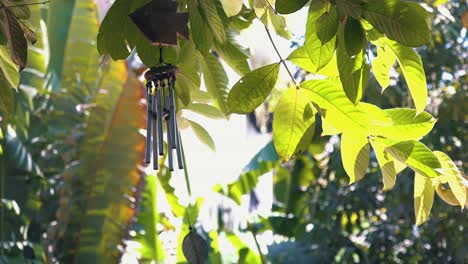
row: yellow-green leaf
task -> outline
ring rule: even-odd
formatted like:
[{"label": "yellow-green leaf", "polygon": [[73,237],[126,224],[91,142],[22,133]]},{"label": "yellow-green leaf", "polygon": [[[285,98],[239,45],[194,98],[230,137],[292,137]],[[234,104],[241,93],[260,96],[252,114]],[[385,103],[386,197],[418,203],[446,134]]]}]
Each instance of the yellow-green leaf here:
[{"label": "yellow-green leaf", "polygon": [[455,164],[451,159],[451,158],[444,153],[439,151],[434,151],[434,154],[438,159],[441,164],[442,175],[447,181],[449,185],[451,190],[456,198],[459,204],[463,210],[467,198],[466,189],[463,179],[459,170]]},{"label": "yellow-green leaf", "polygon": [[216,104],[225,115],[229,114],[229,110],[227,102],[228,94],[228,86],[227,88],[228,80],[227,75],[222,65],[219,60],[215,56],[211,54],[207,54],[204,58],[201,63],[202,67],[203,76],[206,87],[209,93],[213,96]]},{"label": "yellow-green leaf", "polygon": [[315,122],[315,112],[306,94],[302,90],[291,87],[282,95],[277,104],[274,112],[273,129],[273,138],[275,147],[279,157],[282,162],[288,161],[296,155],[296,149],[306,132]]},{"label": "yellow-green leaf", "polygon": [[221,0],[222,5],[225,12],[228,17],[229,15],[229,17],[237,15],[241,11],[243,4],[243,0]]},{"label": "yellow-green leaf", "polygon": [[384,91],[389,85],[390,83],[390,70],[396,62],[396,57],[394,53],[388,48],[380,46],[378,47],[377,56],[372,63],[372,70],[376,79]]},{"label": "yellow-green leaf", "polygon": [[199,124],[193,121],[189,120],[186,120],[189,122],[190,126],[199,140],[206,145],[212,150],[214,151],[216,150],[214,141],[206,129],[204,128]]},{"label": "yellow-green leaf", "polygon": [[193,103],[189,105],[188,105],[186,109],[213,119],[225,119],[226,117],[219,109],[211,105],[206,104],[202,103]]},{"label": "yellow-green leaf", "polygon": [[381,170],[383,180],[384,190],[391,190],[395,184],[396,178],[396,171],[393,157],[389,153],[385,152],[385,146],[380,143],[376,141],[370,141],[375,154]]},{"label": "yellow-green leaf", "polygon": [[441,165],[437,158],[428,147],[421,143],[417,141],[404,141],[395,143],[388,140],[382,140],[387,146],[384,150],[389,153],[396,159],[404,163],[414,170],[415,172],[427,177],[434,178],[439,175],[436,170],[441,168]]},{"label": "yellow-green leaf", "polygon": [[248,113],[256,109],[267,97],[275,85],[277,80],[280,64],[278,63],[274,63],[255,70],[247,74],[238,81],[233,87],[229,93],[227,102],[231,112],[236,113]]},{"label": "yellow-green leaf", "polygon": [[428,218],[433,204],[435,188],[432,185],[431,179],[417,173],[416,172],[414,180],[414,207],[415,213],[416,225],[420,225],[425,222]]},{"label": "yellow-green leaf", "polygon": [[354,134],[343,133],[341,139],[341,155],[344,168],[350,179],[350,184],[360,180],[364,177],[369,164],[370,156],[370,145],[366,137],[362,137],[353,135]]}]

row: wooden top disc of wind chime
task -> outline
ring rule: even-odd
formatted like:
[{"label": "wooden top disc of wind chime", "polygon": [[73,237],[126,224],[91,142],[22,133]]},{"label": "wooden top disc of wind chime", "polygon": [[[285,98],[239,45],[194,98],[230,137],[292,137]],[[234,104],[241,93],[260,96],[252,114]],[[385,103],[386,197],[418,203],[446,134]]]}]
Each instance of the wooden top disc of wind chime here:
[{"label": "wooden top disc of wind chime", "polygon": [[152,67],[145,74],[147,93],[147,129],[146,152],[145,162],[148,164],[153,160],[153,167],[155,170],[159,169],[159,156],[164,156],[165,152],[164,141],[164,127],[166,132],[167,152],[168,166],[169,170],[173,171],[173,151],[176,151],[178,166],[179,169],[183,169],[184,165],[180,135],[178,128],[177,118],[175,90],[176,75],[178,71],[177,67],[164,62],[162,51],[162,46],[177,45],[177,36],[188,38],[188,13],[177,13],[177,3],[171,0],[152,0],[152,1],[133,12],[129,16],[138,28],[152,44],[160,46],[159,64]]},{"label": "wooden top disc of wind chime", "polygon": [[171,0],[152,0],[152,1],[133,12],[129,16],[139,29],[152,44],[157,45],[177,45],[177,37],[181,36],[187,39],[189,38],[189,32],[187,24],[188,22],[188,13],[177,13],[177,3]]}]

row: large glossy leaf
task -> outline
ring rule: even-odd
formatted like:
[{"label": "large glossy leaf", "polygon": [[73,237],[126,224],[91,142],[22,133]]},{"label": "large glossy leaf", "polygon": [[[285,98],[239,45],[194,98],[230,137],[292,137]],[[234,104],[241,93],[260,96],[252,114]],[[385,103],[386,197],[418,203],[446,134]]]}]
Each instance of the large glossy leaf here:
[{"label": "large glossy leaf", "polygon": [[347,133],[343,133],[341,140],[341,156],[344,168],[350,179],[350,184],[360,180],[364,177],[369,164],[370,156],[370,145],[366,137],[360,137],[352,135]]},{"label": "large glossy leaf", "polygon": [[299,10],[306,5],[306,3],[310,0],[293,0],[295,1],[287,0],[276,0],[275,3],[275,10],[281,14],[288,14],[293,13]]},{"label": "large glossy leaf", "polygon": [[332,39],[336,34],[338,29],[338,26],[339,22],[337,12],[335,8],[330,8],[330,9],[319,17],[316,22],[317,37],[319,38],[322,43],[326,43]]},{"label": "large glossy leaf", "polygon": [[229,114],[229,109],[227,101],[228,97],[228,87],[227,89],[228,79],[226,73],[222,65],[218,59],[213,54],[207,54],[202,61],[202,70],[205,83],[206,87],[208,91],[215,99],[216,104],[225,115]]},{"label": "large glossy leaf", "polygon": [[336,53],[333,56],[329,63],[325,65],[322,69],[316,71],[316,67],[311,60],[307,51],[306,47],[299,47],[292,52],[287,59],[303,69],[307,71],[316,73],[317,74],[326,76],[330,77],[334,77],[339,76],[339,74],[337,62]]},{"label": "large glossy leaf", "polygon": [[434,154],[438,159],[441,164],[442,177],[444,177],[444,180],[448,182],[450,189],[456,198],[459,204],[463,209],[465,205],[467,198],[467,188],[464,183],[464,181],[459,170],[454,162],[444,152],[434,151]]},{"label": "large glossy leaf", "polygon": [[370,69],[365,60],[365,49],[363,49],[362,40],[361,41],[360,51],[353,50],[352,58],[349,54],[348,48],[346,43],[350,41],[360,41],[353,39],[351,40],[346,37],[346,28],[341,24],[338,35],[338,45],[336,53],[339,73],[340,78],[345,93],[349,100],[355,104],[357,104],[361,99],[364,93],[369,77]]},{"label": "large glossy leaf", "polygon": [[383,180],[383,190],[391,190],[395,184],[396,180],[396,170],[394,160],[390,154],[385,151],[385,145],[377,141],[370,141],[380,167]]},{"label": "large glossy leaf", "polygon": [[230,111],[234,113],[240,113],[245,114],[254,111],[260,104],[264,102],[277,82],[280,65],[279,63],[274,63],[255,70],[247,74],[236,83],[230,91],[227,100]]},{"label": "large glossy leaf", "polygon": [[344,44],[346,52],[349,56],[354,56],[361,52],[364,47],[365,50],[367,42],[365,38],[365,34],[363,29],[359,21],[351,17],[348,17],[345,22],[344,29]]},{"label": "large glossy leaf", "polygon": [[273,130],[273,138],[276,150],[281,161],[284,162],[289,160],[299,154],[296,151],[299,144],[309,128],[315,124],[315,111],[306,93],[301,89],[291,87],[282,95],[277,104],[274,111]]},{"label": "large glossy leaf", "polygon": [[199,140],[206,145],[212,150],[215,151],[216,148],[215,145],[214,141],[206,129],[204,128],[199,124],[193,121],[189,120],[188,121],[190,125],[190,126]]},{"label": "large glossy leaf", "polygon": [[432,184],[432,180],[431,179],[417,173],[416,172],[414,180],[414,207],[415,213],[416,225],[420,225],[425,222],[428,218],[433,204],[434,198],[434,194],[435,190]]},{"label": "large glossy leaf", "polygon": [[376,0],[372,0],[364,4],[364,8],[363,17],[367,20],[380,32],[384,34],[389,38],[398,42],[406,46],[415,47],[424,45],[430,38],[430,34],[427,22],[428,16],[426,11],[418,3],[410,2],[405,2],[398,0],[388,0],[384,1]]},{"label": "large glossy leaf", "polygon": [[121,229],[121,226],[127,226],[132,223],[135,213],[135,208],[124,198],[128,196],[133,197],[137,194],[132,190],[140,185],[142,174],[139,167],[142,162],[144,154],[144,139],[137,131],[144,126],[144,107],[139,102],[143,95],[143,88],[137,78],[130,75],[129,80],[122,79],[126,74],[126,67],[123,62],[113,63],[100,86],[101,92],[95,100],[96,107],[91,112],[80,157],[81,161],[80,178],[83,184],[82,195],[83,207],[82,211],[71,217],[72,221],[79,221],[82,229],[69,231],[79,235],[79,244],[76,252],[75,263],[105,263],[116,262],[120,254],[117,248],[127,234],[128,228]]},{"label": "large glossy leaf", "polygon": [[279,160],[279,159],[274,146],[272,142],[270,142],[255,155],[249,162],[243,170],[243,172],[237,181],[228,185],[228,196],[240,205],[242,196],[251,192],[256,186],[258,182],[258,178],[268,172],[272,170]]},{"label": "large glossy leaf", "polygon": [[392,50],[396,57],[400,66],[406,81],[415,105],[415,107],[418,113],[422,112],[425,108],[427,103],[428,95],[427,89],[426,78],[424,70],[421,59],[417,53],[410,48],[401,45],[396,42],[389,40],[385,41],[385,46]]},{"label": "large glossy leaf", "polygon": [[372,62],[372,69],[374,76],[384,91],[388,87],[390,83],[390,70],[396,62],[396,57],[394,53],[388,48],[384,46],[378,47],[377,56]]},{"label": "large glossy leaf", "polygon": [[436,177],[439,175],[436,170],[441,168],[441,165],[436,156],[432,152],[432,151],[423,144],[417,141],[404,141],[396,143],[392,143],[392,142],[388,140],[384,143],[388,146],[384,150],[389,153],[397,160],[407,165],[411,168],[417,173],[424,176],[432,178]]},{"label": "large glossy leaf", "polygon": [[210,118],[219,119],[225,119],[226,117],[219,109],[211,105],[200,103],[192,103],[191,105],[190,103],[186,109],[191,111],[205,116]]},{"label": "large glossy leaf", "polygon": [[209,26],[203,15],[203,9],[200,4],[198,0],[188,2],[189,12],[189,20],[191,32],[197,32],[196,34],[192,34],[191,36],[197,48],[201,53],[206,54],[208,53],[213,43],[213,36]]},{"label": "large glossy leaf", "polygon": [[324,67],[332,58],[335,50],[336,38],[334,37],[326,43],[322,43],[322,42],[317,35],[317,20],[327,11],[327,7],[334,8],[322,0],[318,0],[312,2],[310,6],[309,11],[307,22],[306,31],[306,40],[305,45],[310,59],[313,65],[315,65],[314,73]]},{"label": "large glossy leaf", "polygon": [[321,114],[331,125],[340,131],[344,132],[348,131],[351,133],[359,133],[367,135],[369,124],[369,119],[366,113],[349,101],[340,85],[340,83],[332,80],[312,80],[304,82],[301,86],[310,99],[322,109]]},{"label": "large glossy leaf", "polygon": [[250,67],[248,61],[249,55],[248,57],[248,52],[238,45],[235,40],[235,36],[233,32],[226,33],[226,42],[223,44],[215,43],[215,48],[217,52],[224,61],[234,70],[240,75],[242,76],[250,72]]},{"label": "large glossy leaf", "polygon": [[137,235],[135,240],[140,243],[139,253],[141,254],[141,260],[147,262],[154,261],[158,262],[163,260],[165,255],[162,246],[161,242],[159,239],[159,232],[157,226],[159,223],[159,213],[157,207],[157,189],[158,191],[157,177],[153,175],[147,175],[145,178],[145,186],[142,194],[139,212],[138,211],[136,226],[142,230],[137,230]]}]

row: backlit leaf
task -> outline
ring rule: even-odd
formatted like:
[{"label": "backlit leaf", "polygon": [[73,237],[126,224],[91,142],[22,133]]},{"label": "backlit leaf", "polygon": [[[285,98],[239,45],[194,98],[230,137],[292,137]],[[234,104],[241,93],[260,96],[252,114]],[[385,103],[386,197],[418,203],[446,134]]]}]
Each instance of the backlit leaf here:
[{"label": "backlit leaf", "polygon": [[347,133],[343,133],[341,140],[341,156],[344,168],[350,179],[350,184],[360,180],[364,177],[369,164],[370,156],[370,145],[366,137],[361,137],[352,135]]},{"label": "backlit leaf", "polygon": [[228,95],[228,79],[225,71],[222,65],[218,59],[213,54],[209,54],[205,56],[201,63],[202,67],[203,76],[206,87],[209,93],[213,96],[216,104],[225,115],[229,114],[229,110],[227,101]]},{"label": "backlit leaf", "polygon": [[189,120],[188,121],[195,134],[201,142],[207,145],[211,150],[215,151],[215,145],[214,141],[206,129],[204,128],[199,124],[193,121]]},{"label": "backlit leaf", "polygon": [[275,85],[277,80],[280,64],[278,63],[274,63],[255,70],[247,74],[238,81],[229,92],[228,101],[228,105],[231,112],[236,113],[248,113],[255,110],[261,103],[263,103]]},{"label": "backlit leaf", "polygon": [[335,8],[331,8],[326,12],[319,17],[316,22],[317,36],[321,41],[322,43],[326,43],[332,39],[336,34],[338,29],[338,16]]},{"label": "backlit leaf", "polygon": [[188,105],[186,109],[205,116],[211,118],[218,119],[222,119],[226,118],[224,114],[217,108],[213,106],[207,104],[199,103],[193,103]]},{"label": "backlit leaf", "polygon": [[415,213],[416,225],[420,225],[425,222],[428,218],[433,204],[435,188],[432,185],[431,179],[417,173],[416,172],[414,179],[414,207]]},{"label": "backlit leaf", "polygon": [[388,145],[384,150],[389,153],[397,160],[404,163],[414,170],[417,173],[424,176],[432,178],[436,177],[439,175],[436,171],[436,169],[440,169],[441,165],[436,156],[432,152],[432,151],[423,144],[417,141],[404,141],[396,143],[390,143],[390,145],[388,141],[384,143]]},{"label": "backlit leaf", "polygon": [[423,46],[430,38],[430,34],[427,22],[428,16],[427,12],[418,3],[410,2],[405,2],[398,0],[388,0],[384,1],[378,0],[372,0],[364,4],[364,9],[363,16],[368,21],[380,32],[386,35],[390,39],[397,41],[403,45],[411,47]]},{"label": "backlit leaf", "polygon": [[383,190],[391,190],[395,184],[396,180],[396,171],[393,157],[389,153],[385,152],[385,145],[384,145],[377,141],[370,141],[380,167],[383,180],[383,184],[384,186]]},{"label": "backlit leaf", "polygon": [[364,47],[365,49],[366,41],[364,31],[359,21],[351,17],[348,17],[345,22],[344,31],[344,42],[347,54],[350,56],[354,56],[361,52]]},{"label": "backlit leaf", "polygon": [[450,188],[457,200],[459,205],[464,208],[467,197],[467,188],[464,183],[463,179],[459,170],[454,162],[444,152],[434,151],[434,154],[438,159],[441,164],[442,174],[449,184]]},{"label": "backlit leaf", "polygon": [[273,130],[273,138],[276,150],[281,161],[284,162],[289,160],[298,154],[295,152],[298,145],[306,132],[315,122],[315,111],[310,102],[307,95],[303,90],[292,87],[287,90],[281,97],[278,102],[274,111]]},{"label": "backlit leaf", "polygon": [[221,0],[222,5],[225,12],[228,17],[229,15],[229,17],[237,15],[241,11],[243,4],[243,0]]},{"label": "backlit leaf", "polygon": [[372,62],[372,69],[374,76],[384,91],[389,85],[390,83],[390,70],[396,62],[396,57],[394,53],[388,48],[380,46],[378,47],[377,56]]}]

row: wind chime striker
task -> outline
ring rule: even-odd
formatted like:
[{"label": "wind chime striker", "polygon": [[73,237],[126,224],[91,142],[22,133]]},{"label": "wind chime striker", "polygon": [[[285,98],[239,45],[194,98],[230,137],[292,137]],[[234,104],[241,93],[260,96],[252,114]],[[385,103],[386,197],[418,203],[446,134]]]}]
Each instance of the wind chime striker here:
[{"label": "wind chime striker", "polygon": [[176,153],[178,166],[179,170],[184,168],[181,145],[176,113],[175,85],[178,68],[175,66],[164,62],[162,46],[172,46],[177,45],[177,36],[188,38],[188,26],[187,28],[188,17],[188,13],[177,13],[177,3],[170,0],[154,0],[149,3],[141,7],[129,15],[132,20],[139,29],[152,44],[160,47],[159,52],[159,63],[148,70],[144,75],[146,82],[147,110],[147,133],[145,154],[146,153],[145,161],[148,165],[153,160],[153,168],[158,171],[158,159],[165,154],[164,141],[164,128],[166,128],[166,134],[168,165],[170,171],[173,171],[174,163],[174,149]]}]

